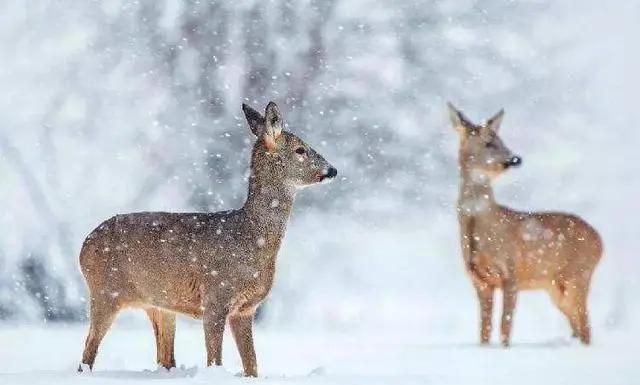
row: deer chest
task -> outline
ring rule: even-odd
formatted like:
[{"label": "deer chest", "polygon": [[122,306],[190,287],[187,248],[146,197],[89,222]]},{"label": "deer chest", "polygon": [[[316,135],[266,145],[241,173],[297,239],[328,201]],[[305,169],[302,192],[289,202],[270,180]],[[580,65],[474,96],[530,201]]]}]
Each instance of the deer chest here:
[{"label": "deer chest", "polygon": [[257,272],[252,275],[250,279],[246,281],[236,289],[230,303],[230,314],[245,315],[252,314],[269,293],[272,286],[273,278],[273,274],[270,272]]}]

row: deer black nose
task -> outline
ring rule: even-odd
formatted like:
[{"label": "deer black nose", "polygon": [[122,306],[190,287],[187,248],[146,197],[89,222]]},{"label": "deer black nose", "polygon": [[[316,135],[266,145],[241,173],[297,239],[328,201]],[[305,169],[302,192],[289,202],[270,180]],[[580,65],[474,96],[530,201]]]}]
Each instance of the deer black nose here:
[{"label": "deer black nose", "polygon": [[333,178],[337,176],[337,169],[333,167],[331,167],[327,170],[326,177],[329,178]]},{"label": "deer black nose", "polygon": [[520,166],[522,162],[522,158],[518,156],[513,156],[509,161],[509,166]]}]

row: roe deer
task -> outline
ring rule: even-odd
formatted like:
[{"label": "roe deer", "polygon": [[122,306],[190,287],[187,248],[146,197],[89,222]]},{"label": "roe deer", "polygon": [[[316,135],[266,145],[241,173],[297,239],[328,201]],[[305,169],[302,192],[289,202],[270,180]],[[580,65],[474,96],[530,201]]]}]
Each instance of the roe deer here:
[{"label": "roe deer", "polygon": [[602,255],[602,243],[599,235],[589,224],[575,215],[550,212],[528,212],[516,211],[496,203],[491,186],[492,180],[508,169],[521,164],[521,158],[513,155],[497,134],[503,115],[502,110],[482,125],[475,125],[449,103],[450,118],[460,137],[459,162],[461,181],[457,208],[461,235],[461,245],[466,269],[476,290],[480,304],[481,322],[480,336],[482,345],[488,343],[490,339],[494,289],[501,289],[503,294],[503,310],[501,322],[501,340],[504,346],[509,346],[514,309],[518,290],[531,289],[544,289],[549,293],[554,303],[568,319],[575,337],[585,344],[590,344],[590,330],[587,308],[587,297],[592,274]]},{"label": "roe deer", "polygon": [[245,376],[257,376],[257,366],[252,333],[253,318],[257,308],[269,292],[274,278],[276,258],[287,224],[297,189],[334,178],[338,172],[324,158],[295,135],[282,130],[283,124],[281,114],[275,103],[269,102],[264,116],[243,103],[243,110],[251,130],[258,139],[252,150],[248,195],[243,207],[236,210],[212,213],[180,213],[148,212],[117,215],[105,221],[86,238],[79,257],[80,265],[90,292],[90,326],[79,371],[92,369],[99,345],[119,310],[128,307],[145,308],[155,332],[158,364],[166,368],[175,367],[174,350],[175,322],[176,312],[203,319],[208,365],[221,365],[221,352],[224,327],[228,320],[240,354]]}]

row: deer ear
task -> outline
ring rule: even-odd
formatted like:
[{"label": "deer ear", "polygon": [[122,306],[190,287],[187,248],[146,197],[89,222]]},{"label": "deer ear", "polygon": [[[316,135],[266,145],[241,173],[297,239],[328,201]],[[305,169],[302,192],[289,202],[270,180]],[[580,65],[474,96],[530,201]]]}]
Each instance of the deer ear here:
[{"label": "deer ear", "polygon": [[495,132],[499,130],[504,114],[504,109],[502,109],[499,111],[492,117],[486,122],[486,127]]},{"label": "deer ear", "polygon": [[277,105],[271,100],[266,107],[265,114],[265,118],[266,134],[270,136],[275,140],[280,136],[282,131],[283,121],[282,116]]},{"label": "deer ear", "polygon": [[257,111],[243,102],[242,107],[246,119],[253,134],[258,137],[264,133],[266,128],[265,127],[265,120],[263,116]]},{"label": "deer ear", "polygon": [[465,134],[475,128],[474,126],[463,113],[454,107],[452,103],[448,102],[447,104],[449,112],[449,116],[452,124],[455,129],[461,134]]}]

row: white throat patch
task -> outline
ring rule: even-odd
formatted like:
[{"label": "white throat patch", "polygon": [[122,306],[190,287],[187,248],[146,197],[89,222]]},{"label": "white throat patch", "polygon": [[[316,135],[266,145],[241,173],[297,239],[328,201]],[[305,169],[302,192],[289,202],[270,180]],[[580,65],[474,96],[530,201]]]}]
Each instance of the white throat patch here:
[{"label": "white throat patch", "polygon": [[488,211],[491,207],[491,203],[488,196],[482,196],[484,197],[472,198],[465,198],[461,203],[461,208],[465,213],[470,214],[476,214]]},{"label": "white throat patch", "polygon": [[478,184],[489,184],[491,180],[490,176],[485,172],[481,170],[476,169],[472,169],[470,173],[470,177],[472,182]]}]

